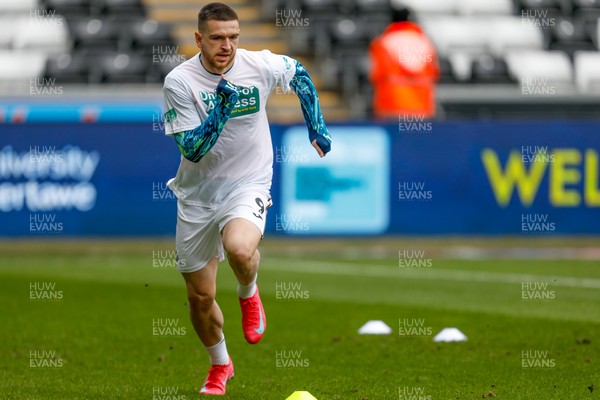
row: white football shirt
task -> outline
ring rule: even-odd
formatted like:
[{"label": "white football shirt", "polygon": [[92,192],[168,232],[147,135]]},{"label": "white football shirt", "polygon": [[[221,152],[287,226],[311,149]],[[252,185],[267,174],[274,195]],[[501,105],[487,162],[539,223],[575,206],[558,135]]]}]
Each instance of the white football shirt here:
[{"label": "white football shirt", "polygon": [[[182,157],[176,177],[167,183],[179,199],[208,206],[219,204],[235,189],[246,186],[270,189],[272,177],[273,152],[269,126],[265,109],[269,94],[278,85],[285,92],[289,91],[289,85],[296,72],[294,60],[286,56],[276,55],[267,50],[257,52],[237,49],[234,64],[223,76],[241,88],[239,98],[216,143],[197,164]],[[197,128],[214,108],[216,99],[215,90],[222,76],[207,71],[201,63],[200,53],[171,70],[164,81],[165,114],[165,133],[168,135]]]}]

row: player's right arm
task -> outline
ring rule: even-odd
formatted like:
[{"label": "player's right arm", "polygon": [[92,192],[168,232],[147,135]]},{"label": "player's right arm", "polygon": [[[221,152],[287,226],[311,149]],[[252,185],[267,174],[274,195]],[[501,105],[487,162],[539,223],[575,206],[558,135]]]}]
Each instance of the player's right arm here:
[{"label": "player's right arm", "polygon": [[[205,120],[199,125],[194,128],[172,133],[182,155],[191,162],[199,162],[216,143],[231,113],[234,106],[238,99],[238,91],[236,86],[225,79],[221,79],[216,89],[216,103],[214,108]],[[165,121],[169,120],[169,110],[165,115]],[[169,90],[165,87],[165,91]]]}]

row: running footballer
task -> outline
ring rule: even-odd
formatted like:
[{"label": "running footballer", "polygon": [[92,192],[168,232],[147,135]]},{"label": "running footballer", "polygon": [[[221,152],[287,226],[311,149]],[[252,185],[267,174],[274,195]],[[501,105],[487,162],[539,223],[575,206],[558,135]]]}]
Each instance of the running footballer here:
[{"label": "running footballer", "polygon": [[165,132],[174,139],[182,155],[177,175],[167,183],[178,197],[176,237],[177,267],[185,280],[192,324],[209,355],[211,366],[200,393],[208,395],[225,395],[227,381],[234,375],[234,365],[228,353],[222,329],[224,316],[215,300],[217,265],[226,257],[238,281],[237,290],[241,307],[243,335],[250,344],[258,343],[265,333],[267,322],[256,281],[260,257],[258,245],[264,233],[267,210],[271,204],[270,190],[272,178],[273,151],[265,107],[269,95],[277,85],[287,92],[291,89],[298,95],[308,130],[309,141],[322,158],[331,150],[331,140],[323,119],[316,90],[305,68],[297,60],[265,50],[255,52],[237,48],[240,31],[237,15],[233,9],[223,3],[210,3],[201,9],[198,16],[198,31],[195,35],[199,53],[170,72],[164,83],[165,117]]}]

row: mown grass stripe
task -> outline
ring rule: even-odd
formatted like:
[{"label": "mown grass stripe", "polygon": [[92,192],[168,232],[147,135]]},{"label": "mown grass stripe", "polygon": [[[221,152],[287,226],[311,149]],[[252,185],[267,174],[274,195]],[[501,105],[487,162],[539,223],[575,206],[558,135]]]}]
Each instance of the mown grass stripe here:
[{"label": "mown grass stripe", "polygon": [[400,269],[377,266],[359,266],[355,264],[340,262],[330,262],[310,260],[298,260],[270,257],[269,262],[261,265],[262,269],[278,271],[290,271],[302,273],[334,275],[380,277],[385,278],[451,281],[513,284],[525,282],[543,282],[552,281],[552,286],[565,287],[600,289],[600,279],[588,278],[579,278],[563,276],[504,273],[496,272],[438,269],[433,268],[425,269]]}]

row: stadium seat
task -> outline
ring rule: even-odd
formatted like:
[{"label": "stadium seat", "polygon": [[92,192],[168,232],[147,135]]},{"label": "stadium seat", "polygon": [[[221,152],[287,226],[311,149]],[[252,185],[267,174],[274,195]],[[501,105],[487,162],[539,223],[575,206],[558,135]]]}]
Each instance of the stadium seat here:
[{"label": "stadium seat", "polygon": [[449,60],[452,65],[452,70],[454,75],[459,82],[468,82],[471,78],[472,72],[473,60],[478,56],[473,54],[461,52],[454,52],[449,56]]},{"label": "stadium seat", "polygon": [[569,58],[565,53],[556,51],[531,51],[520,50],[516,51],[512,51],[506,55],[509,74],[520,82],[526,79],[545,79],[555,85],[565,87],[570,87],[573,83],[573,71],[572,64]]},{"label": "stadium seat", "polygon": [[355,15],[363,17],[385,15],[389,16],[392,12],[391,5],[389,0],[354,0],[355,8]]},{"label": "stadium seat", "polygon": [[[330,23],[329,29],[331,40],[330,48],[343,51],[347,49],[360,49],[364,52],[368,48],[369,44],[367,33],[363,27],[352,19],[348,18],[341,18]],[[319,54],[323,56],[327,54]]]},{"label": "stadium seat", "polygon": [[55,78],[57,83],[74,84],[84,84],[89,82],[89,64],[87,55],[77,53],[73,54],[66,53],[50,58],[47,62],[44,75],[47,78]]},{"label": "stadium seat", "polygon": [[587,41],[587,36],[585,30],[584,24],[578,21],[580,23],[575,23],[575,21],[570,18],[561,18],[556,21],[555,25],[551,28],[552,38],[553,42],[576,42]]},{"label": "stadium seat", "polygon": [[544,48],[544,38],[541,29],[537,26],[525,26],[521,17],[496,17],[490,21],[488,28],[488,32],[490,40],[489,44],[490,46],[491,54],[498,57],[502,57],[507,51],[518,49],[523,49],[540,50]]},{"label": "stadium seat", "polygon": [[436,16],[420,17],[421,26],[437,48],[439,54],[445,55],[457,52],[465,52],[475,54],[482,54],[486,52],[488,46],[487,33],[489,29],[489,25],[486,19],[466,17]]},{"label": "stadium seat", "polygon": [[556,0],[519,0],[519,2],[523,7],[528,8],[548,8],[557,7],[558,5],[558,1]]},{"label": "stadium seat", "polygon": [[392,21],[390,14],[385,15],[381,14],[376,14],[365,17],[361,17],[356,19],[356,23],[361,26],[368,40],[371,41],[382,33],[388,26]]},{"label": "stadium seat", "polygon": [[600,8],[600,0],[574,0],[574,5],[578,8]]},{"label": "stadium seat", "polygon": [[339,19],[341,14],[337,2],[330,0],[304,0],[301,5],[303,18],[308,18],[310,22],[310,27],[308,30],[308,40],[315,53],[318,57],[325,57],[330,53],[331,33],[331,25],[335,20]]},{"label": "stadium seat", "polygon": [[118,53],[111,54],[106,54],[96,57],[91,69],[90,78],[92,83],[145,83],[147,75],[152,64],[151,57],[136,54]]},{"label": "stadium seat", "polygon": [[582,24],[585,33],[588,40],[592,42],[596,45],[596,48],[600,48],[598,44],[598,29],[599,25],[598,23],[600,16],[600,11],[598,15],[591,14],[593,15],[583,14],[585,15],[578,14],[575,18],[576,23]]},{"label": "stadium seat", "polygon": [[474,59],[471,70],[471,76],[470,83],[493,84],[509,84],[514,83],[514,79],[511,78],[508,73],[508,68],[505,61],[501,59],[493,57],[487,54],[486,55],[482,55]]},{"label": "stadium seat", "polygon": [[366,44],[367,38],[367,34],[365,31],[364,26],[358,23],[353,18],[341,18],[332,22],[330,28],[331,36],[335,43],[343,45],[347,45],[354,42],[354,49],[361,43]]},{"label": "stadium seat", "polygon": [[576,51],[591,51],[595,49],[594,45],[588,36],[584,22],[580,20],[577,22],[569,18],[557,19],[556,23],[551,32],[551,42],[549,48],[551,50],[558,50],[566,52],[571,58]]},{"label": "stadium seat", "polygon": [[45,0],[44,3],[45,7],[49,10],[53,10],[58,14],[63,16],[67,18],[76,18],[91,17],[91,0]]},{"label": "stadium seat", "polygon": [[523,28],[533,29],[539,31],[542,35],[544,48],[548,49],[553,40],[552,31],[555,27],[558,20],[566,18],[559,9],[544,9],[542,10],[523,10],[521,15],[514,18],[520,18],[522,27]]},{"label": "stadium seat", "polygon": [[594,43],[597,49],[600,48],[599,34],[598,31],[600,16],[600,9],[580,9],[575,12],[574,19],[575,23],[582,24],[585,33],[588,40]]},{"label": "stadium seat", "polygon": [[183,62],[174,57],[172,57],[163,62],[153,63],[147,74],[147,83],[157,83],[162,84],[165,78],[171,70]]},{"label": "stadium seat", "polygon": [[410,10],[418,15],[436,14],[449,15],[456,13],[457,0],[391,0],[392,9],[401,9],[405,7],[409,8]]},{"label": "stadium seat", "polygon": [[592,51],[596,50],[594,44],[590,42],[579,42],[575,43],[571,42],[556,42],[550,46],[549,50],[554,51],[560,51],[566,53],[572,60],[575,53],[581,51]]},{"label": "stadium seat", "polygon": [[364,52],[362,48],[358,47],[350,48],[352,47],[338,48],[336,46],[333,57],[337,65],[338,77],[338,82],[343,92],[344,96],[351,96],[357,94],[362,82],[368,81],[369,69],[369,56]]},{"label": "stadium seat", "polygon": [[322,15],[326,14],[340,16],[340,2],[333,0],[300,0],[300,6],[304,12],[306,12],[307,16],[315,15],[317,14]]},{"label": "stadium seat", "polygon": [[14,27],[15,33],[14,32],[13,48],[19,50],[30,50],[40,52],[48,55],[64,53],[70,49],[70,41],[65,19],[59,16],[52,18],[41,18],[31,21],[29,17],[21,18],[17,21]]},{"label": "stadium seat", "polygon": [[31,79],[34,79],[42,76],[47,58],[45,54],[37,52],[26,51],[0,50],[0,81],[7,82],[16,81],[26,83]]},{"label": "stadium seat", "polygon": [[518,0],[519,6],[523,9],[560,9],[564,1],[558,0]]},{"label": "stadium seat", "polygon": [[441,84],[452,84],[459,83],[459,81],[455,75],[452,64],[448,58],[444,56],[439,56],[438,61],[440,69],[440,77],[438,83]]},{"label": "stadium seat", "polygon": [[457,9],[460,14],[469,15],[511,15],[513,12],[513,5],[511,0],[487,0],[483,1],[479,0],[457,0]]},{"label": "stadium seat", "polygon": [[363,26],[352,19],[348,18],[343,18],[331,23],[330,27],[331,41],[331,48],[333,52],[333,57],[341,68],[348,68],[352,71],[356,71],[354,65],[340,64],[342,54],[348,61],[353,63],[356,59],[351,55],[358,53],[363,58],[367,57],[367,50],[369,46],[369,37]]},{"label": "stadium seat", "polygon": [[[575,0],[574,3],[575,9],[573,13],[576,18],[580,18],[584,20],[587,28],[589,29],[589,23],[594,20],[594,26],[600,17],[600,0]],[[596,42],[596,38],[593,38],[594,42]]]},{"label": "stadium seat", "polygon": [[105,21],[96,18],[92,19],[78,19],[69,21],[69,28],[73,41],[73,45],[74,49],[80,51],[85,50],[88,54],[110,52],[119,51],[120,43],[121,34],[119,25],[110,21]]},{"label": "stadium seat", "polygon": [[141,0],[95,0],[93,6],[98,14],[99,13],[105,16],[111,16],[126,15],[130,17],[136,16],[137,17],[145,17],[146,14],[144,5],[141,2]]},{"label": "stadium seat", "polygon": [[2,0],[0,3],[0,15],[15,14],[19,14],[23,15],[28,13],[33,10],[40,10],[40,5],[38,0]]},{"label": "stadium seat", "polygon": [[7,48],[11,47],[13,42],[14,34],[15,33],[14,29],[16,22],[15,18],[9,17],[2,17],[0,20],[0,49]]},{"label": "stadium seat", "polygon": [[574,56],[574,65],[576,86],[580,92],[587,93],[600,93],[600,52],[577,52]]},{"label": "stadium seat", "polygon": [[176,47],[171,35],[171,25],[159,23],[152,20],[139,20],[129,24],[125,34],[130,42],[130,47],[135,51],[149,54],[153,54],[154,49],[158,46],[167,46]]},{"label": "stadium seat", "polygon": [[301,29],[295,30],[290,39],[290,46],[293,51],[302,54],[309,54],[318,55],[321,57],[327,57],[330,53],[331,40],[330,33],[330,25],[337,17],[326,14],[324,15],[317,15],[310,17],[310,29]]}]

